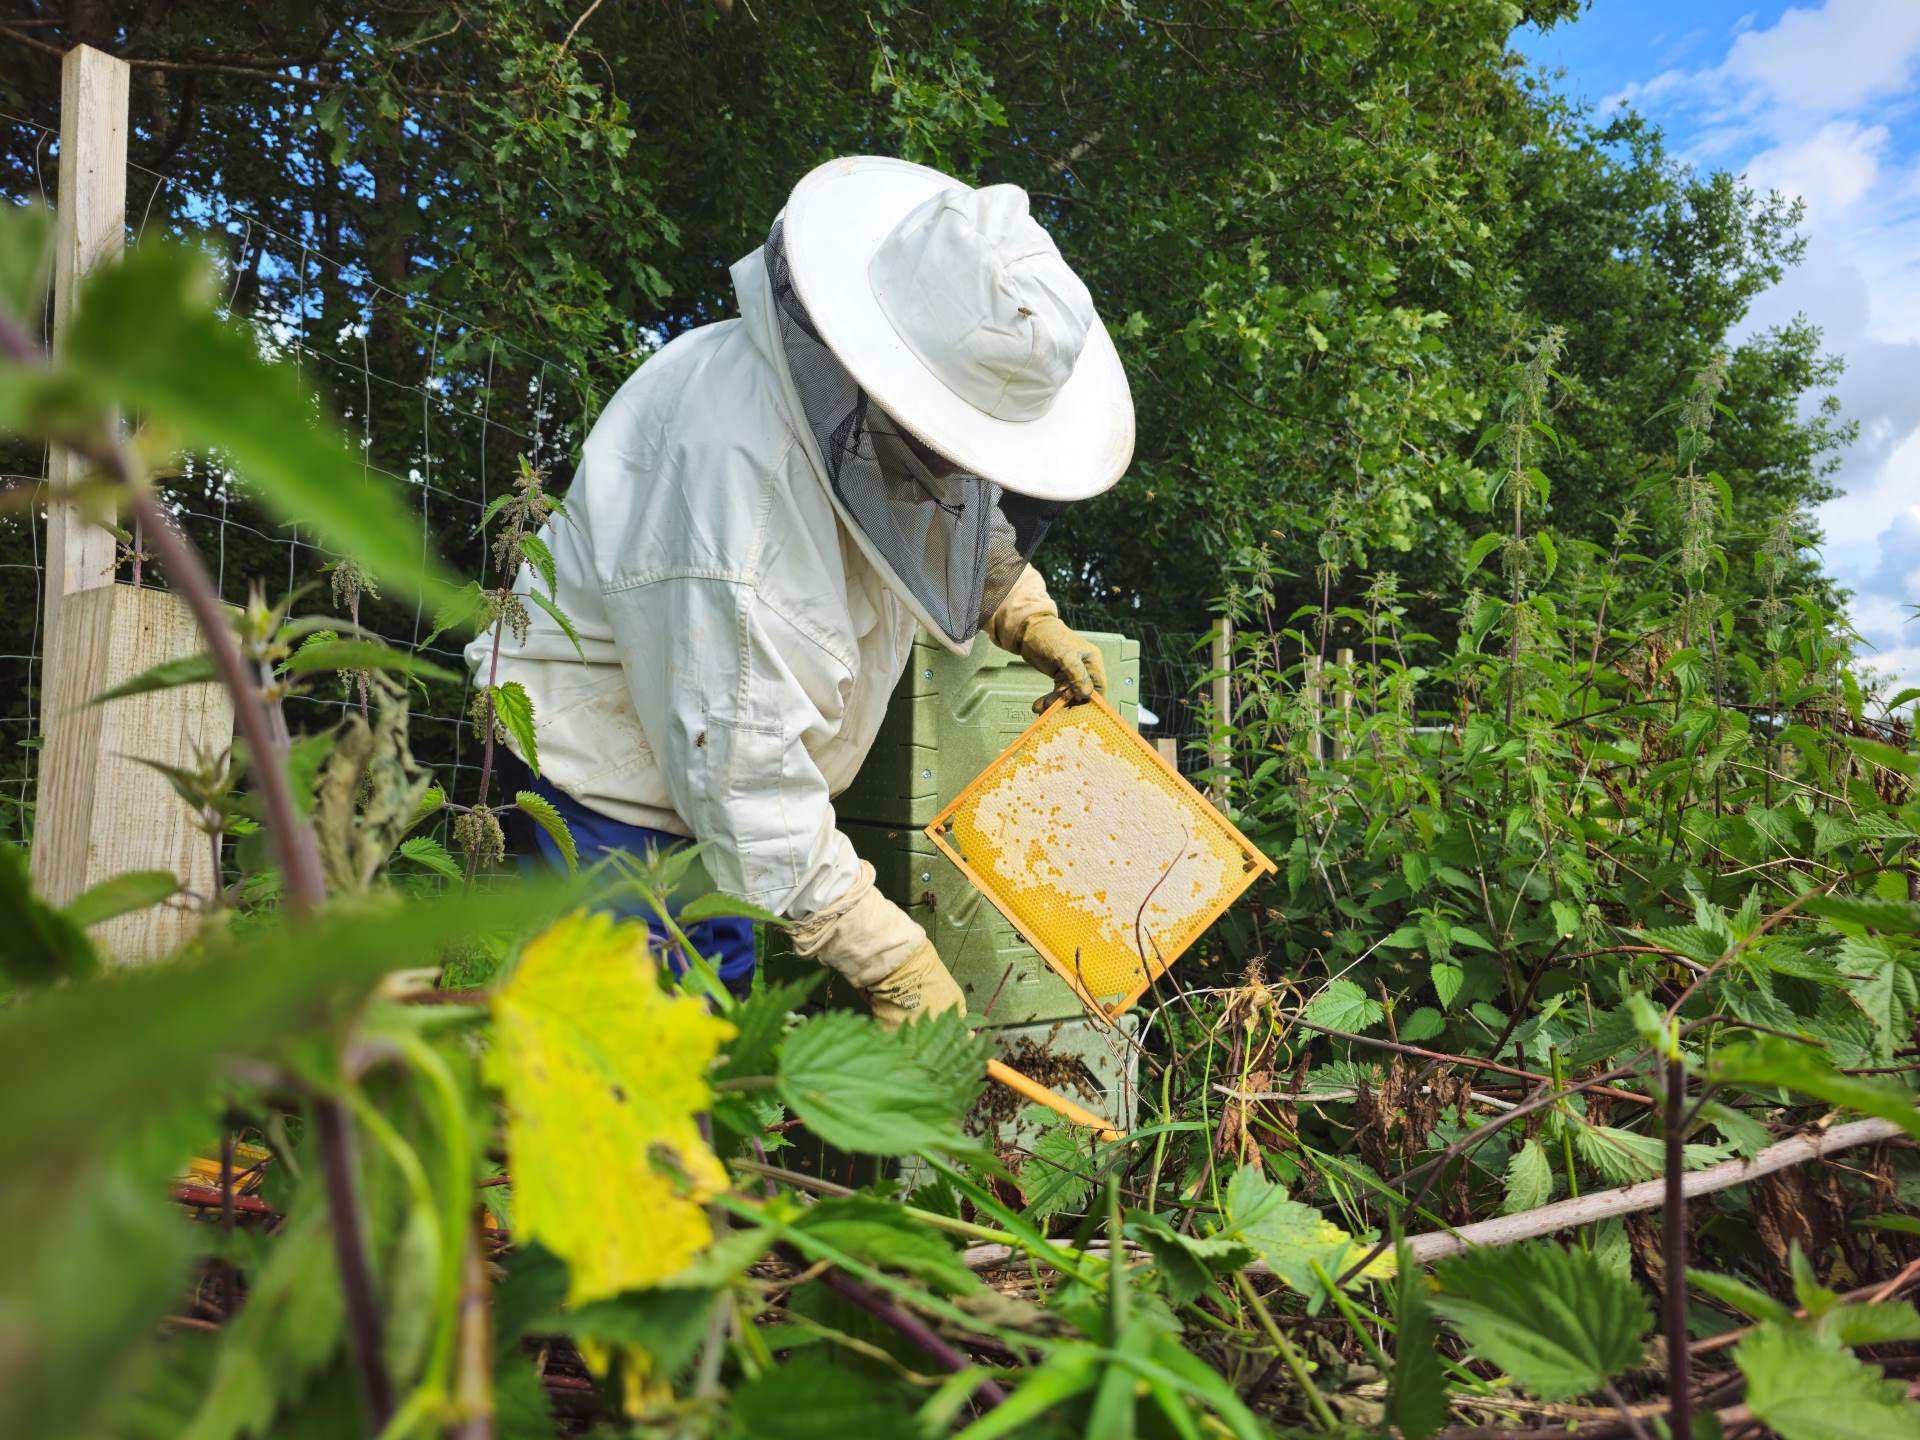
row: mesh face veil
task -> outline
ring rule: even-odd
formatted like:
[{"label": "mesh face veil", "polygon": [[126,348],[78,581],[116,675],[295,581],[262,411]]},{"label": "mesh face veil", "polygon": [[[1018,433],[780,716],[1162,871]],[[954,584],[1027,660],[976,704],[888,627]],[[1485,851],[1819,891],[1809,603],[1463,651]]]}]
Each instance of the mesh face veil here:
[{"label": "mesh face veil", "polygon": [[856,525],[924,616],[955,645],[965,645],[1000,606],[1043,537],[1058,506],[1008,492],[970,473],[935,474],[909,444],[893,418],[874,404],[820,338],[794,288],[783,245],[781,222],[776,221],[764,250],[787,367],[843,515]]}]

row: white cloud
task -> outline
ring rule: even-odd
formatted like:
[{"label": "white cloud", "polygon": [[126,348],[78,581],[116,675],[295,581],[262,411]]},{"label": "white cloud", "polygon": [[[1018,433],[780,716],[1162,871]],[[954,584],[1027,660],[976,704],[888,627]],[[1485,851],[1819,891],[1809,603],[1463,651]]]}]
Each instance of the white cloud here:
[{"label": "white cloud", "polygon": [[1757,92],[1756,98],[1802,110],[1829,113],[1849,109],[1872,97],[1903,92],[1911,85],[1916,61],[1920,61],[1920,4],[1912,0],[1830,0],[1820,9],[1788,9],[1770,29],[1749,28],[1737,35],[1720,71],[1736,87]]},{"label": "white cloud", "polygon": [[1772,147],[1753,156],[1745,169],[1751,184],[1763,191],[1772,189],[1807,201],[1809,222],[1816,227],[1853,204],[1870,190],[1880,172],[1880,156],[1889,141],[1889,130],[1883,125],[1864,127],[1851,120],[1833,120],[1805,138]]}]

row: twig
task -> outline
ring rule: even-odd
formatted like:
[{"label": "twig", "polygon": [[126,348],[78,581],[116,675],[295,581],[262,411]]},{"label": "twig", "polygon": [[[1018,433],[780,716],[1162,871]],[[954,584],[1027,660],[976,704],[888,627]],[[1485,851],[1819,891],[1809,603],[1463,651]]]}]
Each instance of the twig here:
[{"label": "twig", "polygon": [[454,1440],[491,1440],[494,1433],[494,1408],[492,1388],[492,1339],[487,1268],[481,1254],[478,1217],[468,1228],[462,1254],[461,1285],[458,1319],[458,1360],[452,1398],[454,1417],[448,1431]]},{"label": "twig", "polygon": [[[844,1272],[829,1267],[820,1275],[821,1283],[887,1325],[933,1358],[950,1374],[976,1368],[971,1360],[944,1340],[922,1321],[869,1290]],[[983,1378],[975,1392],[984,1408],[993,1409],[1008,1400],[1007,1392],[993,1380]]]}]

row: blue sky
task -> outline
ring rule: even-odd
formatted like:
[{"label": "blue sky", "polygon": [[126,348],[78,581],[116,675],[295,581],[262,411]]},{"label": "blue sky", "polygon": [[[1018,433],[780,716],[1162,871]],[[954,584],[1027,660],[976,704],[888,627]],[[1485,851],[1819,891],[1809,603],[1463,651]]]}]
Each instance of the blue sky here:
[{"label": "blue sky", "polygon": [[1758,187],[1800,196],[1807,204],[1805,262],[1758,302],[1746,328],[1762,328],[1802,313],[1824,329],[1827,347],[1849,362],[1837,395],[1861,432],[1836,477],[1844,495],[1820,508],[1826,565],[1854,593],[1853,620],[1872,648],[1868,660],[1904,685],[1920,685],[1920,623],[1907,607],[1920,601],[1920,0],[1768,0],[1596,0],[1582,19],[1544,34],[1523,29],[1512,44],[1539,64],[1565,71],[1558,84],[1603,112],[1629,104],[1664,128],[1675,156],[1698,167],[1739,171]]}]

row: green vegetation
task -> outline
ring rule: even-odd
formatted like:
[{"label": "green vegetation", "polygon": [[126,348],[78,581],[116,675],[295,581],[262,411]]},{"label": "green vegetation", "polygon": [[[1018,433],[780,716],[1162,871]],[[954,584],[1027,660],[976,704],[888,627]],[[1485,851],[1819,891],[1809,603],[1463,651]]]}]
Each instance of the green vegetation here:
[{"label": "green vegetation", "polygon": [[[1904,1384],[1916,1353],[1914,1024],[1920,1001],[1920,757],[1901,697],[1864,686],[1802,521],[1839,421],[1794,417],[1824,372],[1808,330],[1722,352],[1744,302],[1793,248],[1788,217],[1717,179],[1678,174],[1632,121],[1595,136],[1505,65],[1515,5],[1261,4],[1151,16],[1099,6],[749,13],[612,7],[570,35],[571,11],[481,3],[395,32],[384,10],[326,33],[231,33],[230,70],[302,54],[301,79],[204,75],[237,102],[206,114],[229,188],[288,195],[293,153],[248,136],[318,136],[315,222],[412,282],[576,360],[589,387],[623,375],[646,336],[724,308],[714,257],[750,247],[791,177],[824,150],[878,146],[1030,184],[1122,327],[1141,401],[1142,461],[1121,491],[1070,525],[1060,578],[1151,618],[1233,617],[1232,710],[1214,717],[1235,818],[1281,866],[1147,997],[1140,1123],[1117,1144],[1056,1126],[1023,1155],[987,1154],[965,1124],[981,1085],[981,1046],[951,1019],[888,1035],[789,986],[733,1002],[701,972],[667,982],[635,932],[580,913],[590,884],[672,894],[684,858],[530,885],[497,866],[499,814],[528,800],[436,781],[409,707],[446,681],[383,618],[418,602],[461,635],[516,623],[499,597],[554,489],[527,454],[489,525],[494,574],[465,589],[396,538],[395,495],[236,325],[192,259],[152,245],[90,282],[83,335],[54,361],[33,342],[43,227],[16,209],[0,234],[0,432],[89,456],[88,505],[141,519],[154,566],[183,595],[213,593],[172,519],[197,474],[178,446],[225,456],[265,513],[317,523],[341,561],[327,590],[260,597],[155,686],[222,676],[234,692],[244,743],[170,779],[229,856],[221,893],[185,898],[156,875],[122,877],[56,911],[32,895],[19,851],[0,850],[0,1230],[0,1432],[123,1435],[1141,1436],[1430,1435],[1466,1425],[1706,1435],[1755,1420],[1790,1440],[1920,1433]],[[162,901],[204,911],[190,950],[133,972],[101,968],[83,926]],[[288,702],[346,672],[351,704],[332,730],[279,739]],[[909,1160],[914,1193],[799,1169],[804,1135],[883,1175]],[[524,696],[482,691],[481,730],[531,728]],[[424,339],[390,311],[369,341],[416,358]],[[188,1156],[226,1153],[203,1180],[162,1199]],[[1538,1224],[1542,1208],[1579,1196],[1596,1206],[1579,1224]]]}]

